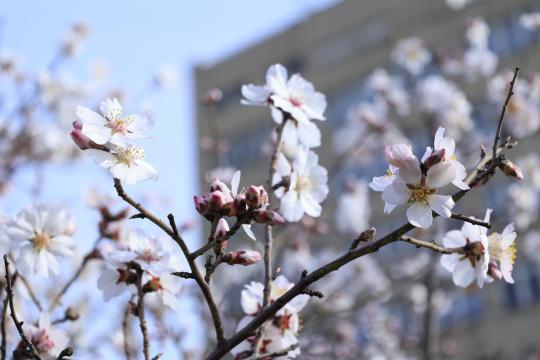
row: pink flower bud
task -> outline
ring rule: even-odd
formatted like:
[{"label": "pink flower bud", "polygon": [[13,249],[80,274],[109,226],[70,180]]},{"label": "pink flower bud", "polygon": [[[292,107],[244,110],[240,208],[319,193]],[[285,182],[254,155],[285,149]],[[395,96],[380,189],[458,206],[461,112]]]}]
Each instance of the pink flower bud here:
[{"label": "pink flower bud", "polygon": [[82,150],[88,149],[91,148],[91,140],[82,133],[82,123],[79,122],[81,121],[74,121],[73,124],[73,129],[70,133],[70,135],[74,143]]},{"label": "pink flower bud", "polygon": [[261,255],[258,251],[250,250],[241,250],[235,251],[229,253],[227,262],[229,265],[233,265],[237,264],[245,266],[251,265],[256,263],[261,260]]},{"label": "pink flower bud", "polygon": [[205,215],[207,210],[208,210],[208,204],[206,196],[200,196],[202,197],[196,196],[194,196],[194,201],[196,210],[202,215]]},{"label": "pink flower bud", "polygon": [[491,262],[490,262],[488,266],[488,275],[497,280],[501,280],[503,276],[502,273],[497,266],[497,265]]},{"label": "pink flower bud", "polygon": [[240,216],[246,213],[247,209],[246,196],[242,194],[238,194],[234,199],[233,203],[233,207],[234,211],[237,216]]},{"label": "pink flower bud", "polygon": [[210,185],[209,191],[212,192],[217,191],[226,192],[229,190],[226,184],[219,180],[220,179],[215,179]]},{"label": "pink flower bud", "polygon": [[515,164],[509,160],[505,159],[499,166],[499,167],[507,176],[512,177],[516,179],[521,180],[524,178],[521,169]]},{"label": "pink flower bud", "polygon": [[245,192],[245,196],[247,205],[252,208],[258,208],[268,203],[268,196],[263,186],[261,184],[260,186],[250,185]]},{"label": "pink flower bud", "polygon": [[411,146],[406,144],[397,144],[395,145],[390,145],[385,148],[385,158],[388,163],[397,167],[401,167],[405,165],[409,161],[416,158],[413,153]]},{"label": "pink flower bud", "polygon": [[424,163],[427,169],[431,168],[434,165],[444,160],[445,156],[445,149],[440,149],[440,150],[432,152],[430,156],[424,161]]},{"label": "pink flower bud", "polygon": [[227,222],[224,218],[221,218],[218,222],[218,223],[215,230],[214,237],[216,239],[221,239],[225,237],[229,231],[229,226]]},{"label": "pink flower bud", "polygon": [[286,220],[277,212],[273,210],[258,210],[253,213],[256,222],[259,223],[270,225],[278,225],[286,223]]},{"label": "pink flower bud", "polygon": [[221,209],[225,202],[224,196],[222,192],[218,190],[215,190],[210,195],[209,193],[207,202],[211,210],[217,210],[217,211],[221,210]]}]

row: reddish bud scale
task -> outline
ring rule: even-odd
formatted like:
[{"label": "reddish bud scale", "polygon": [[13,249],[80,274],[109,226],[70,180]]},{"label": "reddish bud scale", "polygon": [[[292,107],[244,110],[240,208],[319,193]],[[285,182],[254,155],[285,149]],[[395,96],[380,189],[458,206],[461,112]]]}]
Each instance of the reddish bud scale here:
[{"label": "reddish bud scale", "polygon": [[234,251],[228,254],[226,262],[230,265],[241,265],[246,266],[254,264],[261,260],[261,255],[258,251],[248,250],[241,250],[237,251]]},{"label": "reddish bud scale", "polygon": [[524,178],[521,169],[515,164],[506,158],[499,166],[499,168],[503,171],[506,176],[512,177],[516,179],[521,180]]},{"label": "reddish bud scale", "polygon": [[253,212],[254,218],[254,220],[258,223],[260,223],[270,225],[278,225],[286,223],[286,220],[277,212],[273,210],[259,210]]},{"label": "reddish bud scale", "polygon": [[426,169],[428,169],[444,160],[445,156],[445,149],[440,149],[440,150],[432,152],[432,153],[424,162]]}]

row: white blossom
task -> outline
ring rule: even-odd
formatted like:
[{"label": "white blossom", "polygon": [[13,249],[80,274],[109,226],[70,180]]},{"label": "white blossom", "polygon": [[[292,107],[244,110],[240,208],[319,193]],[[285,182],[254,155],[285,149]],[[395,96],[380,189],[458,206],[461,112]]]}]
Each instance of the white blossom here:
[{"label": "white blossom", "polygon": [[[425,173],[422,172],[419,161],[413,154],[410,145],[401,144],[387,147],[385,155],[388,162],[399,169],[397,176],[392,185],[385,188],[382,194],[382,198],[385,203],[392,205],[399,205],[407,203],[411,204],[407,211],[407,219],[413,225],[418,227],[427,228],[431,226],[432,220],[432,211],[434,211],[442,217],[447,218],[451,217],[451,210],[454,206],[454,202],[450,196],[442,195],[437,194],[437,189],[444,187],[450,183],[455,179],[456,173],[453,166],[449,163],[441,162],[429,167]],[[394,209],[390,207],[390,211]]]},{"label": "white blossom", "polygon": [[424,70],[427,65],[431,62],[432,56],[429,50],[426,49],[422,40],[416,37],[411,37],[399,41],[391,55],[394,62],[406,69],[411,75],[416,76],[420,75]]},{"label": "white blossom", "polygon": [[328,193],[327,177],[327,170],[318,164],[318,156],[314,153],[306,148],[301,148],[297,154],[292,166],[292,172],[290,175],[290,185],[288,190],[281,198],[280,212],[286,220],[293,222],[300,220],[305,213],[311,216],[316,217],[320,216],[322,208],[320,204],[326,197]]},{"label": "white blossom", "polygon": [[535,13],[530,13],[521,15],[519,19],[520,25],[524,27],[526,29],[530,31],[536,31],[540,30],[540,12],[533,12]]},{"label": "white blossom", "polygon": [[46,277],[50,274],[57,275],[60,269],[58,257],[68,257],[73,255],[74,240],[70,237],[74,231],[74,220],[65,209],[57,206],[33,205],[23,210],[6,225],[6,234],[10,241],[15,252],[17,270],[24,274],[32,275],[36,274]]},{"label": "white blossom", "polygon": [[125,115],[124,116],[122,106],[116,98],[112,99],[108,98],[101,102],[100,107],[101,115],[85,107],[81,106],[77,106],[77,116],[82,124],[82,133],[97,144],[102,145],[109,142],[115,145],[125,147],[140,139],[145,139],[149,138],[148,133],[151,127],[151,122],[145,117],[137,114]]},{"label": "white blossom", "polygon": [[[513,266],[516,256],[516,251],[515,242],[516,234],[513,223],[506,226],[501,234],[495,232],[489,235],[488,240],[488,249],[490,261],[493,262],[496,268],[493,272],[500,271],[503,279],[509,283],[514,283],[512,275]],[[493,277],[493,273],[489,274]]]},{"label": "white blossom", "polygon": [[[490,258],[490,254],[488,251],[488,240],[485,228],[465,222],[460,230],[453,230],[447,233],[443,239],[443,243],[444,247],[454,249],[461,249],[456,253],[441,255],[441,265],[447,270],[452,273],[452,278],[455,285],[463,287],[467,287],[476,279],[478,286],[481,288],[486,280]],[[488,210],[486,216],[486,222],[489,218],[490,210]]]},{"label": "white blossom", "polygon": [[144,180],[157,180],[158,176],[154,167],[144,160],[144,151],[140,146],[131,145],[126,148],[115,146],[112,147],[110,152],[94,149],[87,149],[83,151],[100,166],[108,170],[116,178],[122,180],[131,185]]},{"label": "white blossom", "polygon": [[434,138],[434,148],[428,147],[422,159],[423,162],[435,153],[444,151],[443,156],[441,161],[451,164],[455,171],[455,177],[452,183],[457,187],[464,190],[468,190],[469,186],[464,181],[467,175],[465,167],[457,159],[455,152],[455,140],[450,137],[444,137],[444,133],[445,129],[443,127],[439,127]]}]

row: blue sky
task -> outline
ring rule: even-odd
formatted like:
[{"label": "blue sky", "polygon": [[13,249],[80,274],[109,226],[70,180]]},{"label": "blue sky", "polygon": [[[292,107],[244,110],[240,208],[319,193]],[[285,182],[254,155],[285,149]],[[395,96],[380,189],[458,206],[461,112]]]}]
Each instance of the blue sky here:
[{"label": "blue sky", "polygon": [[[4,22],[0,50],[8,50],[20,54],[26,68],[38,70],[44,68],[53,56],[59,40],[69,26],[76,21],[83,20],[91,26],[91,34],[81,55],[64,68],[75,78],[84,78],[87,63],[93,59],[105,59],[109,67],[110,81],[135,94],[145,87],[155,68],[162,63],[170,63],[178,68],[180,75],[177,89],[150,97],[156,112],[156,123],[153,134],[156,140],[145,146],[147,157],[161,175],[158,182],[142,183],[128,189],[133,194],[157,191],[166,195],[170,204],[167,209],[155,208],[163,217],[171,209],[180,220],[195,217],[192,202],[196,181],[196,146],[194,134],[194,100],[192,71],[195,64],[211,64],[285,28],[336,2],[332,0],[307,1],[303,0],[280,0],[265,3],[246,0],[234,1],[102,1],[21,1],[4,2],[0,15]],[[111,181],[107,174],[86,158],[75,167],[60,167],[48,172],[42,197],[38,200],[67,203],[79,218],[79,229],[86,234],[95,227],[88,219],[82,201],[85,190],[91,186],[112,191]],[[33,172],[27,172],[14,187],[8,198],[0,202],[6,211],[12,214],[33,200],[28,195],[28,186],[33,180]],[[135,110],[128,101],[126,110]]]}]

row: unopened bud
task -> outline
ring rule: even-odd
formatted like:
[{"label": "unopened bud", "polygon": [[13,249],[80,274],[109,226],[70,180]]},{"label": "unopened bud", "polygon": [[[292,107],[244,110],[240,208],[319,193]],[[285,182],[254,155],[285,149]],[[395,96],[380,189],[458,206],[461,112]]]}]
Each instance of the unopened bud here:
[{"label": "unopened bud", "polygon": [[268,195],[263,186],[262,185],[258,186],[252,185],[247,188],[245,192],[246,202],[249,207],[254,208],[259,208],[264,205],[268,203]]},{"label": "unopened bud", "polygon": [[445,156],[445,149],[441,149],[437,151],[433,151],[429,157],[424,161],[424,163],[427,169],[431,168],[434,165],[444,160]]},{"label": "unopened bud", "polygon": [[521,180],[524,178],[521,169],[515,164],[509,160],[505,158],[502,162],[499,166],[499,167],[507,176],[512,177],[516,179]]},{"label": "unopened bud", "polygon": [[202,100],[203,104],[209,104],[218,103],[222,100],[223,94],[223,92],[218,88],[212,88],[204,94],[201,100]]},{"label": "unopened bud", "polygon": [[219,219],[219,220],[215,230],[214,237],[216,239],[221,239],[225,237],[229,231],[229,226],[227,222],[224,218]]},{"label": "unopened bud", "polygon": [[503,276],[501,271],[500,270],[497,266],[497,265],[491,262],[490,262],[488,266],[488,275],[497,280],[501,280]]},{"label": "unopened bud", "polygon": [[247,209],[247,205],[246,196],[242,194],[240,194],[235,196],[233,203],[233,207],[235,212],[237,216],[241,216],[246,213]]},{"label": "unopened bud", "polygon": [[210,185],[209,191],[211,192],[218,191],[222,192],[226,192],[228,189],[227,185],[218,179],[215,179]]},{"label": "unopened bud", "polygon": [[198,197],[200,196],[194,196],[194,202],[196,210],[202,215],[205,215],[207,210],[208,210],[208,205],[207,198],[204,196]]},{"label": "unopened bud", "polygon": [[71,307],[68,307],[65,311],[65,315],[66,319],[71,320],[69,321],[74,321],[78,320],[80,316],[78,312]]},{"label": "unopened bud", "polygon": [[155,292],[161,289],[162,289],[161,282],[160,284],[160,279],[157,277],[152,277],[152,279],[147,282],[143,287],[142,289],[144,293]]},{"label": "unopened bud", "polygon": [[73,141],[81,150],[85,150],[91,148],[91,140],[86,136],[82,133],[82,124],[78,121],[74,121],[73,124],[73,129],[70,133],[70,135]]},{"label": "unopened bud", "polygon": [[270,225],[278,225],[286,223],[286,220],[277,212],[273,210],[258,210],[253,213],[255,221],[259,223]]},{"label": "unopened bud", "polygon": [[228,254],[227,264],[232,265],[237,265],[235,264],[246,266],[254,264],[261,260],[261,255],[258,251],[250,250],[240,250],[238,251],[234,251]]}]

